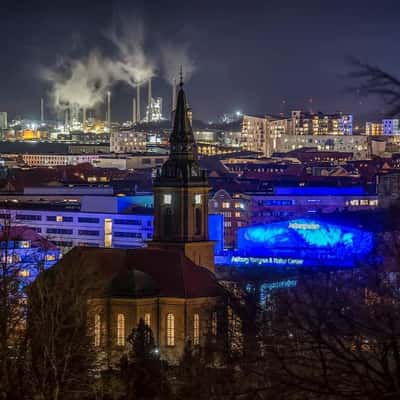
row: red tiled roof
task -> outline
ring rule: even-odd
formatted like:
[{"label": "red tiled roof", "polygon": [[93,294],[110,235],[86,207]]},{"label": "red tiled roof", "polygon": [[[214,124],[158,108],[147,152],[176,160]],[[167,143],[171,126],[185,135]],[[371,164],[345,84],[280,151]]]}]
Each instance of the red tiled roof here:
[{"label": "red tiled roof", "polygon": [[116,276],[129,270],[134,269],[149,275],[157,285],[160,297],[196,298],[203,297],[213,297],[218,296],[219,286],[214,275],[207,269],[196,265],[184,255],[178,252],[153,248],[135,249],[116,249],[75,247],[58,263],[53,268],[61,267],[72,268],[78,268],[93,277],[93,282],[101,282],[107,286]]}]

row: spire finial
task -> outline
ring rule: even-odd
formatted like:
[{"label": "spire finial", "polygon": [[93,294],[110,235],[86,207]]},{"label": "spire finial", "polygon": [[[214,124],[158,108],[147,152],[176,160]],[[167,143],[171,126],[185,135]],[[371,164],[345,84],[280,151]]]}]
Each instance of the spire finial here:
[{"label": "spire finial", "polygon": [[180,66],[180,81],[179,86],[182,87],[183,87],[183,72],[182,63]]}]

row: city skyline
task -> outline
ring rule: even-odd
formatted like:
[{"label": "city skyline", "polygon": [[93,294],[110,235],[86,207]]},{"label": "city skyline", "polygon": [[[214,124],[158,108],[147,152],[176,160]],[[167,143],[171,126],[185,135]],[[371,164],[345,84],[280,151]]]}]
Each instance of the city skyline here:
[{"label": "city skyline", "polygon": [[[170,87],[164,78],[160,49],[172,46],[187,57],[187,61],[195,66],[195,71],[187,83],[191,91],[195,118],[207,121],[225,113],[239,109],[250,114],[281,113],[296,109],[330,112],[341,111],[354,114],[358,119],[379,118],[384,109],[378,99],[366,99],[346,91],[352,82],[343,77],[351,68],[346,59],[350,55],[395,73],[396,54],[390,50],[396,44],[395,17],[397,5],[389,0],[378,6],[355,1],[347,5],[343,2],[323,6],[311,0],[298,9],[291,0],[282,5],[275,2],[265,5],[257,1],[246,9],[238,2],[220,2],[211,8],[207,4],[179,6],[177,2],[166,9],[157,3],[130,5],[122,0],[113,4],[103,1],[92,4],[67,3],[42,1],[34,5],[24,2],[6,7],[2,15],[1,32],[9,39],[3,53],[2,75],[9,78],[3,80],[3,89],[0,94],[0,107],[11,116],[37,117],[40,112],[40,97],[48,97],[52,85],[43,78],[42,70],[71,61],[81,61],[93,51],[99,51],[100,59],[115,57],[115,51],[107,37],[109,31],[127,24],[131,33],[139,23],[143,26],[143,49],[158,78],[154,79],[153,92],[165,99],[166,110],[170,109]],[[129,118],[133,88],[122,81],[112,85],[113,114],[118,121]]]}]

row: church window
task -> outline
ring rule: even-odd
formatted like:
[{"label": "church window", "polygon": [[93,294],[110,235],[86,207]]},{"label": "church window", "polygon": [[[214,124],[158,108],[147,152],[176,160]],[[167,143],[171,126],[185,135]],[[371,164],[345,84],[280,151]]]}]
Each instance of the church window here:
[{"label": "church window", "polygon": [[195,313],[197,314],[194,314],[193,325],[193,344],[195,345],[199,345],[200,335],[200,325],[199,314]]},{"label": "church window", "polygon": [[125,344],[125,319],[124,314],[118,314],[117,317],[117,345],[120,346],[124,346]]},{"label": "church window", "polygon": [[94,344],[96,347],[100,346],[101,342],[101,318],[99,314],[96,314],[94,320]]},{"label": "church window", "polygon": [[199,204],[198,205],[202,204],[202,195],[200,194],[195,194],[194,201],[195,199],[195,204]]},{"label": "church window", "polygon": [[174,346],[175,344],[175,321],[174,314],[170,313],[168,313],[167,316],[167,346]]},{"label": "church window", "polygon": [[144,317],[144,321],[146,325],[150,328],[151,326],[151,317],[150,313],[145,313]]},{"label": "church window", "polygon": [[163,204],[169,205],[172,204],[172,194],[164,194],[163,197]]}]

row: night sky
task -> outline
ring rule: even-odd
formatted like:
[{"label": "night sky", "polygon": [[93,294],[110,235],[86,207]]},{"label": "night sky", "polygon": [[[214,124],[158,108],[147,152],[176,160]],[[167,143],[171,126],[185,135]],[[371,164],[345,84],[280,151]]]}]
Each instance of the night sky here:
[{"label": "night sky", "polygon": [[[399,23],[400,1],[377,1],[342,0],[250,1],[220,0],[208,1],[95,1],[15,1],[3,2],[0,14],[1,60],[0,111],[8,111],[11,118],[17,114],[32,117],[39,115],[39,99],[49,91],[49,85],[39,77],[42,66],[51,66],[64,57],[80,58],[96,47],[104,55],[114,51],[103,34],[111,26],[118,23],[118,17],[122,15],[125,21],[142,21],[145,28],[145,50],[156,59],[160,43],[166,41],[186,46],[196,66],[196,70],[186,86],[190,103],[193,107],[195,118],[207,120],[237,109],[256,114],[277,113],[299,108],[310,109],[309,97],[313,99],[312,109],[329,113],[337,111],[352,112],[356,118],[378,117],[383,108],[376,99],[362,99],[345,91],[352,83],[342,76],[349,72],[348,56],[355,57],[400,75],[400,32]],[[133,90],[121,82],[113,88],[113,119],[128,119],[130,115],[130,97]],[[170,90],[164,79],[155,79],[153,85],[154,94],[163,96],[169,108]]]}]

